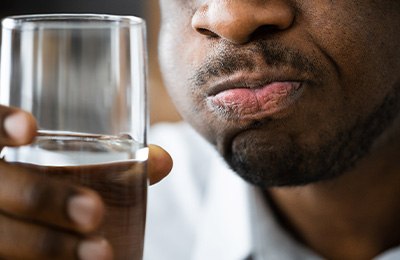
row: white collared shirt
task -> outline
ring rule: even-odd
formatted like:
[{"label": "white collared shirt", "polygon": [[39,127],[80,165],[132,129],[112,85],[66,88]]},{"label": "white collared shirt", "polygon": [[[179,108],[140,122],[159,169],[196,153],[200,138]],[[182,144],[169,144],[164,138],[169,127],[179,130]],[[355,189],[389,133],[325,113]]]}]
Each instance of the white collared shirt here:
[{"label": "white collared shirt", "polygon": [[[174,167],[170,175],[160,183],[149,188],[149,195],[144,260],[244,260],[251,255],[253,260],[282,260],[323,259],[298,243],[278,225],[271,211],[267,206],[258,190],[245,182],[229,169],[217,152],[185,123],[177,124],[164,124],[153,127],[150,136],[150,142],[160,145],[168,151],[174,159]],[[400,260],[400,248],[395,248],[375,258],[381,260]]]}]

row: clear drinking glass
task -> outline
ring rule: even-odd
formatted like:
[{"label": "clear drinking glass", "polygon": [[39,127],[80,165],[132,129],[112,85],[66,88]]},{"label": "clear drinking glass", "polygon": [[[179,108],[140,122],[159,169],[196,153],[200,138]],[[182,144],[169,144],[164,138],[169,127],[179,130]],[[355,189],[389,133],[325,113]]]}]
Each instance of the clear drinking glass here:
[{"label": "clear drinking glass", "polygon": [[146,164],[148,153],[146,146],[147,109],[146,98],[147,55],[145,41],[145,22],[138,17],[83,14],[55,14],[53,15],[34,15],[9,17],[3,20],[1,55],[0,94],[0,102],[4,105],[18,107],[30,112],[36,117],[39,128],[38,135],[32,144],[18,148],[7,148],[2,152],[6,161],[34,169],[49,176],[93,188],[102,196],[106,204],[106,215],[105,220],[99,232],[111,241],[116,259],[142,259],[145,220],[147,185]]}]

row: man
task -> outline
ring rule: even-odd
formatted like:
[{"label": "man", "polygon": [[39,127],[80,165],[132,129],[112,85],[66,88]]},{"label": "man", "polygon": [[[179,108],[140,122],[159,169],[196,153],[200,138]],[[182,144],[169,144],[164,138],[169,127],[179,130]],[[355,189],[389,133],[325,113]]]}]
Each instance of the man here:
[{"label": "man", "polygon": [[[398,156],[400,145],[399,133],[400,89],[400,37],[397,31],[400,25],[400,2],[395,0],[336,1],[290,0],[210,0],[206,1],[182,0],[161,0],[162,24],[160,49],[163,74],[171,95],[184,118],[213,145],[238,175],[255,186],[260,196],[249,197],[250,205],[249,216],[244,216],[245,204],[238,195],[246,193],[235,189],[231,196],[238,200],[228,204],[230,187],[240,184],[221,174],[225,169],[215,161],[188,163],[186,169],[196,172],[210,167],[213,171],[203,176],[187,173],[193,180],[185,179],[180,185],[190,192],[194,187],[204,199],[178,192],[174,197],[156,197],[174,206],[190,205],[192,197],[200,201],[183,213],[174,210],[168,215],[158,215],[157,230],[149,230],[150,238],[158,239],[153,235],[166,229],[176,232],[156,243],[163,259],[180,259],[172,256],[186,249],[212,247],[217,251],[237,251],[236,247],[245,244],[248,250],[240,257],[258,259],[282,259],[282,255],[296,259],[324,258],[343,259],[399,258],[400,227],[398,223],[400,183]],[[56,238],[59,243],[51,249],[61,255],[73,256],[77,245],[79,257],[87,256],[88,248],[96,248],[98,260],[109,253],[106,242],[87,238],[83,243],[66,233],[56,233],[48,226],[33,224],[12,217],[14,213],[26,213],[23,219],[29,219],[29,210],[19,210],[18,203],[30,207],[29,202],[9,200],[6,191],[26,185],[30,188],[36,181],[27,173],[11,174],[21,170],[2,163],[0,197],[1,214],[0,253],[13,256],[18,250],[10,246],[9,239],[32,241],[20,250],[40,257],[49,253],[48,245],[38,249],[35,238],[49,242],[42,237]],[[86,199],[65,199],[70,218],[57,225],[70,227],[73,219],[73,229],[84,234],[84,230],[95,228],[94,224],[83,227],[80,223],[94,223],[101,214],[100,200],[91,191],[81,190]],[[3,134],[1,140],[2,145],[19,145],[30,141],[34,131],[29,114],[2,107]],[[189,219],[184,226],[196,226],[203,216],[213,222],[215,215],[229,228],[199,226],[200,235],[169,227],[168,223],[176,223],[175,219]],[[150,173],[160,179],[171,166],[164,151],[153,147],[150,160]],[[177,147],[189,149],[180,152],[183,158],[190,160],[197,156],[207,159],[214,158],[203,153],[207,148],[184,144]],[[216,234],[226,233],[237,239],[224,249],[224,240],[216,250],[212,238]],[[186,134],[179,134],[179,138],[201,144],[186,127],[180,127]],[[208,183],[204,178],[213,179],[218,178],[211,193],[203,184]],[[165,129],[164,135],[170,140],[175,127],[156,130],[155,136]],[[235,223],[250,222],[250,232],[242,231]],[[200,249],[196,255],[184,254],[182,259],[203,259]],[[203,215],[199,206],[204,202],[212,204]],[[85,208],[86,215],[74,209],[76,204]],[[66,209],[56,205],[49,212],[60,212]],[[160,250],[163,244],[175,246],[169,250]],[[228,252],[223,259],[238,259]],[[154,214],[150,214],[150,227],[154,222]],[[55,197],[62,193],[51,189]],[[51,218],[40,222],[54,223]],[[161,193],[175,189],[166,187]],[[280,247],[278,252],[270,243]],[[236,210],[233,214],[225,209]],[[175,158],[177,163],[183,159]]]},{"label": "man", "polygon": [[[183,117],[214,146],[236,173],[262,191],[262,203],[266,204],[274,217],[281,232],[269,233],[263,229],[265,218],[250,216],[252,251],[247,253],[256,259],[286,259],[276,257],[276,250],[268,245],[271,236],[278,238],[284,232],[305,250],[289,245],[288,239],[281,239],[280,250],[296,252],[290,256],[296,259],[307,259],[319,256],[328,259],[370,259],[379,255],[382,259],[389,256],[386,251],[400,245],[400,226],[398,220],[400,212],[400,166],[398,158],[400,150],[400,35],[398,31],[400,24],[400,2],[393,0],[336,1],[290,0],[214,0],[202,1],[161,0],[162,21],[160,49],[163,75],[170,93]],[[220,230],[220,226],[246,209],[240,208],[233,212],[226,212],[222,221],[215,224],[208,237],[208,247],[214,247],[212,239],[220,232],[235,233],[230,230]],[[231,191],[230,186],[221,181],[219,192],[208,194],[207,186],[199,189],[206,198],[200,202],[211,204]],[[170,242],[164,237],[167,244],[181,244],[181,251],[187,246],[196,249],[196,243],[203,243],[201,235],[186,244],[184,239]],[[224,240],[219,251],[237,250]],[[203,221],[202,217],[192,216],[197,226],[206,229],[211,227],[195,221]],[[260,215],[260,204],[249,211],[251,215]],[[179,214],[173,209],[170,220],[191,212]],[[192,186],[180,195],[189,197]],[[399,249],[391,256],[400,260]],[[191,206],[194,211],[203,204],[199,203]],[[193,259],[218,259],[197,256]],[[221,259],[229,259],[226,254],[221,253]],[[216,169],[208,176],[218,174]],[[179,163],[175,155],[175,167]]]}]

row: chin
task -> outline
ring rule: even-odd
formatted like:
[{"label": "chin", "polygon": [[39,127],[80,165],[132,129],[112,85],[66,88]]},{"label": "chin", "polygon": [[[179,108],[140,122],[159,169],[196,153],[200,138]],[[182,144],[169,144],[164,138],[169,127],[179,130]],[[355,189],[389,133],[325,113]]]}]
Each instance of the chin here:
[{"label": "chin", "polygon": [[325,160],[326,157],[316,154],[308,153],[304,151],[301,152],[293,146],[281,151],[266,151],[262,149],[257,149],[249,154],[246,149],[242,149],[231,154],[226,160],[232,169],[241,177],[246,181],[254,185],[264,188],[288,186],[301,186],[335,178],[339,176],[354,165],[354,162],[346,164],[339,163],[335,160]]},{"label": "chin", "polygon": [[[372,153],[374,145],[383,136],[394,127],[394,122],[400,115],[400,86],[392,91],[379,105],[363,118],[358,118],[350,122],[329,128],[329,134],[320,134],[320,139],[315,139],[313,143],[305,143],[295,139],[291,133],[293,127],[275,129],[268,125],[252,130],[246,129],[229,140],[221,153],[233,170],[245,180],[253,184],[264,188],[280,186],[299,186],[334,179],[353,170],[361,159]],[[322,133],[320,129],[309,127],[306,132]],[[331,123],[327,125],[335,125]]]},{"label": "chin", "polygon": [[287,187],[304,186],[313,183],[334,179],[341,175],[345,171],[338,170],[334,171],[332,170],[327,172],[322,170],[318,171],[315,169],[309,170],[300,167],[291,163],[283,165],[271,163],[268,165],[253,165],[250,163],[244,163],[238,160],[235,156],[229,163],[231,167],[242,179],[251,184],[264,189],[275,187]]}]

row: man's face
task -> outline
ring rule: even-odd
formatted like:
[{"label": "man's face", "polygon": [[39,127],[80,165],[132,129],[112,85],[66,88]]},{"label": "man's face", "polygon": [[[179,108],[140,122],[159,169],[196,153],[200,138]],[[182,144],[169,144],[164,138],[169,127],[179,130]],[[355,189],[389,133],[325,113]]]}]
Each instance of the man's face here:
[{"label": "man's face", "polygon": [[161,65],[165,81],[171,95],[183,117],[208,140],[215,145],[220,153],[237,173],[250,182],[266,187],[276,185],[298,185],[334,177],[350,168],[356,161],[367,153],[373,143],[391,124],[400,112],[400,2],[396,0],[241,0],[161,0],[162,22],[160,45]]}]

